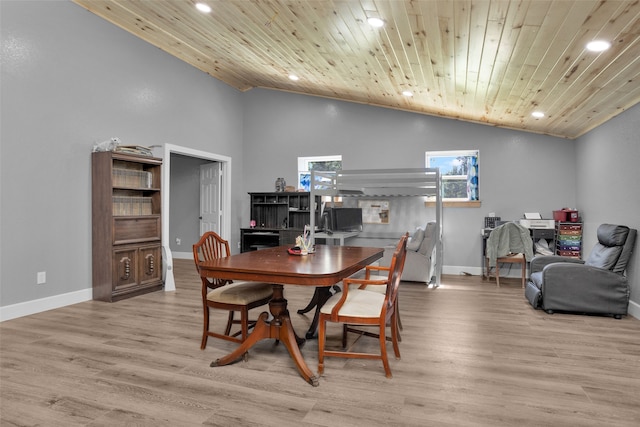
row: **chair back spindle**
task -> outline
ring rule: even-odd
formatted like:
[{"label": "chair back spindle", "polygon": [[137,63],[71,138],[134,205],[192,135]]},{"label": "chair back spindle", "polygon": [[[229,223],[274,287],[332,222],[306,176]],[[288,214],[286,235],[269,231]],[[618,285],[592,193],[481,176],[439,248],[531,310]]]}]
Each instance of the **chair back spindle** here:
[{"label": "chair back spindle", "polygon": [[[227,240],[223,240],[217,233],[210,231],[204,234],[197,243],[193,245],[193,255],[197,270],[199,271],[198,264],[199,262],[222,258],[230,256],[230,248]],[[232,282],[229,280],[214,278],[206,278],[201,276],[203,284],[203,292],[207,293],[207,289],[214,289]]]}]

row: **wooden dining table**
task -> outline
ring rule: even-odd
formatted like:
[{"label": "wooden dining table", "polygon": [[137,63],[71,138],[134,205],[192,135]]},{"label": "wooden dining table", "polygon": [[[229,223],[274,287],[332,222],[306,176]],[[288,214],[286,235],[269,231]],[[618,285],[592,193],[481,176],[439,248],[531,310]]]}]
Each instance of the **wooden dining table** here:
[{"label": "wooden dining table", "polygon": [[302,356],[299,348],[306,340],[297,335],[292,325],[284,295],[284,285],[295,285],[321,287],[329,287],[356,273],[382,257],[384,249],[369,247],[315,245],[315,252],[307,255],[290,255],[286,246],[282,246],[233,255],[229,257],[200,262],[199,267],[200,274],[205,277],[213,277],[236,280],[259,281],[273,284],[273,296],[269,303],[269,308],[272,318],[265,312],[261,313],[252,331],[245,341],[231,353],[212,362],[211,366],[224,366],[241,360],[250,348],[263,339],[271,338],[278,340],[284,344],[295,363],[300,375],[309,383],[315,387],[319,384],[317,376],[309,369]]}]

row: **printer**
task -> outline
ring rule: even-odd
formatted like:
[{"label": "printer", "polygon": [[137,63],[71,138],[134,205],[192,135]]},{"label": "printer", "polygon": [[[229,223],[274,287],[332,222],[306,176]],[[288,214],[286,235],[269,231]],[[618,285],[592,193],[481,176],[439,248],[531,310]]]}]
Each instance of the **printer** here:
[{"label": "printer", "polygon": [[524,213],[524,219],[520,219],[519,222],[520,225],[526,228],[533,229],[555,229],[555,221],[552,219],[542,219],[539,213]]}]

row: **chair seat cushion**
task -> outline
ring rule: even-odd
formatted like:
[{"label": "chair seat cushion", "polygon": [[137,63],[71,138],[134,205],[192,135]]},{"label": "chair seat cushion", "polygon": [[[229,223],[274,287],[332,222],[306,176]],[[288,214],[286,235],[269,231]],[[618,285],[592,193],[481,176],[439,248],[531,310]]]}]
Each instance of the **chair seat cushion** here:
[{"label": "chair seat cushion", "polygon": [[246,305],[269,297],[273,294],[273,289],[271,284],[261,282],[239,281],[234,281],[233,283],[211,290],[207,295],[207,299],[213,302],[241,305]]},{"label": "chair seat cushion", "polygon": [[[365,289],[363,290],[369,291],[378,292],[376,293],[386,294],[386,290],[387,286],[385,285],[367,285]],[[380,276],[382,275],[375,275],[371,274],[369,278],[371,280],[386,280],[388,279],[388,275]]]},{"label": "chair seat cushion", "polygon": [[542,288],[543,276],[543,272],[541,271],[539,272],[531,273],[530,276],[529,282],[533,284],[537,289],[541,289]]},{"label": "chair seat cushion", "polygon": [[[385,298],[385,294],[366,290],[350,289],[348,293],[347,298],[339,313],[342,316],[346,316],[372,318],[379,318],[381,313]],[[329,299],[321,308],[321,313],[326,314],[330,314],[332,310],[341,298],[342,294],[336,294]],[[376,286],[384,289],[384,286]]]}]

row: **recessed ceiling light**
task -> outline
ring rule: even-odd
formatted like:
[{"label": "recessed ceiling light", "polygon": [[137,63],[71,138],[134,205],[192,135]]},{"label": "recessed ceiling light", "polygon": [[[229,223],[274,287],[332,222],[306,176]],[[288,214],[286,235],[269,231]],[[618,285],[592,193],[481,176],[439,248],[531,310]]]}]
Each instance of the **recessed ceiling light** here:
[{"label": "recessed ceiling light", "polygon": [[586,48],[590,51],[597,52],[601,52],[606,50],[610,48],[611,44],[607,41],[601,40],[596,40],[589,42],[586,46]]},{"label": "recessed ceiling light", "polygon": [[299,79],[299,77],[297,75],[291,74],[290,73],[289,78],[290,80],[294,81],[298,81]]},{"label": "recessed ceiling light", "polygon": [[535,111],[531,113],[532,116],[536,118],[542,118],[546,115],[542,112],[538,111]]},{"label": "recessed ceiling light", "polygon": [[370,17],[372,18],[368,18],[367,22],[372,26],[378,28],[384,26],[384,22],[382,19],[374,17]]},{"label": "recessed ceiling light", "polygon": [[413,95],[414,94],[410,91],[406,90],[407,91],[403,91],[402,94],[407,97],[412,97]]},{"label": "recessed ceiling light", "polygon": [[196,3],[195,7],[200,11],[204,13],[210,13],[212,9],[211,8],[211,7],[206,4],[202,3]]}]

